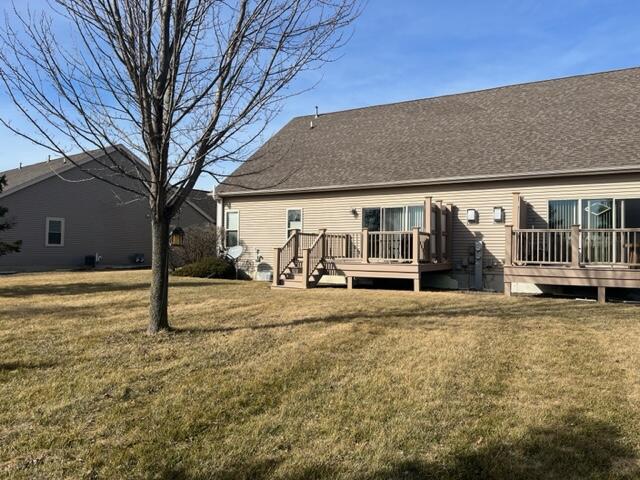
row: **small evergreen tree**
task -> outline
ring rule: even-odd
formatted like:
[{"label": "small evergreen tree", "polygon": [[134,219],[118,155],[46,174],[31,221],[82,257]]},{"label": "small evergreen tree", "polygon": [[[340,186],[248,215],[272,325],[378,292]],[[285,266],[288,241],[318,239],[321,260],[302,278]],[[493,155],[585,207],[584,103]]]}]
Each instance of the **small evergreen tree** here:
[{"label": "small evergreen tree", "polygon": [[[21,241],[18,241],[11,243],[4,242],[0,240],[0,256],[5,255],[9,253],[18,252],[20,251]],[[0,232],[8,230],[13,226],[9,221],[4,220],[4,216],[8,213],[8,208],[0,206]],[[0,194],[6,184],[6,179],[4,175],[0,177]]]}]

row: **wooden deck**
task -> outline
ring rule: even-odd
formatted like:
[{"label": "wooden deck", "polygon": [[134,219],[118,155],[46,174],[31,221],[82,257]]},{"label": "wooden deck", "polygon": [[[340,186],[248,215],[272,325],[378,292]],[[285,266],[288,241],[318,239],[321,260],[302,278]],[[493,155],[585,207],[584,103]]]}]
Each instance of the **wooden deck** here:
[{"label": "wooden deck", "polygon": [[335,232],[320,229],[317,233],[294,231],[282,246],[275,248],[273,288],[310,288],[316,286],[325,274],[346,276],[348,288],[352,287],[354,278],[393,278],[414,280],[414,290],[420,290],[420,279],[423,272],[445,271],[451,268],[453,205],[438,201],[433,203],[430,196],[425,201],[422,228],[416,227],[406,231],[370,231],[365,228],[360,231],[351,233]]},{"label": "wooden deck", "polygon": [[447,261],[440,263],[427,263],[423,262],[415,263],[398,263],[370,262],[366,263],[352,259],[336,259],[332,261],[337,274],[345,276],[347,280],[347,287],[352,288],[354,278],[378,278],[401,279],[408,279],[414,281],[414,290],[420,291],[420,280],[422,272],[437,272],[451,270],[451,263]]},{"label": "wooden deck", "polygon": [[597,287],[599,302],[604,303],[606,299],[606,288],[640,288],[640,229],[581,229],[577,226],[565,230],[525,229],[515,229],[511,226],[506,226],[506,245],[504,275],[504,290],[506,295],[511,295],[513,283],[522,283],[546,285]]}]

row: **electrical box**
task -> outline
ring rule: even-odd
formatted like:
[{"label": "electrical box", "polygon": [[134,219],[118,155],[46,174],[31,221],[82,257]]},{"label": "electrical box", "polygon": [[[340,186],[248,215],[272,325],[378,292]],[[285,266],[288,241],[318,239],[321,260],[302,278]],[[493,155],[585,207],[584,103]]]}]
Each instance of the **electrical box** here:
[{"label": "electrical box", "polygon": [[474,277],[474,289],[479,290],[483,290],[483,264],[484,242],[481,240],[476,240],[474,243],[474,258],[475,262]]}]

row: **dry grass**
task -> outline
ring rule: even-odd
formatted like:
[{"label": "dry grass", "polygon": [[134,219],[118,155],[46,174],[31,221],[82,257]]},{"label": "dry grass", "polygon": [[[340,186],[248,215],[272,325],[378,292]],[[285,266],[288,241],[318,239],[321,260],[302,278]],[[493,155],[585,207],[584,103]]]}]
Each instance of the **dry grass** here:
[{"label": "dry grass", "polygon": [[640,472],[640,308],[621,305],[599,307],[592,303],[449,293],[327,290],[272,291],[262,283],[173,279],[170,312],[177,332],[150,338],[144,335],[148,272],[107,272],[17,276],[0,278],[0,476],[11,478],[275,478],[279,479],[322,478],[375,479],[390,478],[639,478]]}]

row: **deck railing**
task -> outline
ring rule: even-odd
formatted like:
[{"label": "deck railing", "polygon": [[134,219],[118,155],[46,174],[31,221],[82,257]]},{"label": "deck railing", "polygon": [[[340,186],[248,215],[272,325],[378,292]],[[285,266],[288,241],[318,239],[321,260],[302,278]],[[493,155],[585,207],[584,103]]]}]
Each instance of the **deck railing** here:
[{"label": "deck railing", "polygon": [[383,232],[368,232],[368,248],[369,246],[368,256],[370,260],[391,261],[408,261],[412,259],[412,254],[411,250],[412,244],[412,236],[411,232]]},{"label": "deck railing", "polygon": [[299,250],[298,255],[301,255],[301,251],[305,249],[310,249],[316,241],[318,237],[318,233],[302,232],[298,232],[299,241],[298,242],[298,246]]},{"label": "deck railing", "polygon": [[274,255],[274,272],[273,281],[274,285],[278,284],[279,280],[291,263],[293,261],[297,258],[299,246],[299,232],[296,230],[293,231],[282,247],[275,248]]},{"label": "deck railing", "polygon": [[559,230],[523,229],[514,231],[513,252],[513,262],[518,265],[525,264],[571,264],[572,260],[572,230]]},{"label": "deck railing", "polygon": [[321,229],[318,233],[300,232],[295,229],[282,247],[275,248],[274,271],[274,285],[278,285],[281,277],[289,268],[293,268],[294,261],[297,268],[301,267],[303,281],[308,282],[309,278],[320,264],[326,259],[334,260],[338,259],[355,261],[367,263],[373,262],[427,263],[445,261],[431,254],[431,241],[432,235],[415,228],[411,231],[385,232],[370,232],[364,228],[361,232],[351,233],[327,233],[325,229]]},{"label": "deck railing", "polygon": [[324,230],[321,230],[317,236],[314,242],[311,247],[307,250],[303,250],[303,252],[308,251],[307,255],[306,264],[306,272],[303,271],[303,274],[310,275],[318,267],[325,257],[326,241],[326,234]]},{"label": "deck railing", "polygon": [[326,243],[326,257],[331,258],[340,258],[351,259],[362,258],[362,232],[358,232],[354,233],[325,233]]},{"label": "deck railing", "polygon": [[505,263],[509,265],[528,266],[545,265],[568,266],[577,267],[595,265],[626,266],[640,266],[640,229],[581,229],[577,226],[567,229],[517,229],[507,226],[506,249]]},{"label": "deck railing", "polygon": [[640,229],[585,229],[581,231],[581,243],[582,247],[581,258],[581,262],[587,264],[616,264],[621,265],[636,266],[640,264]]}]

